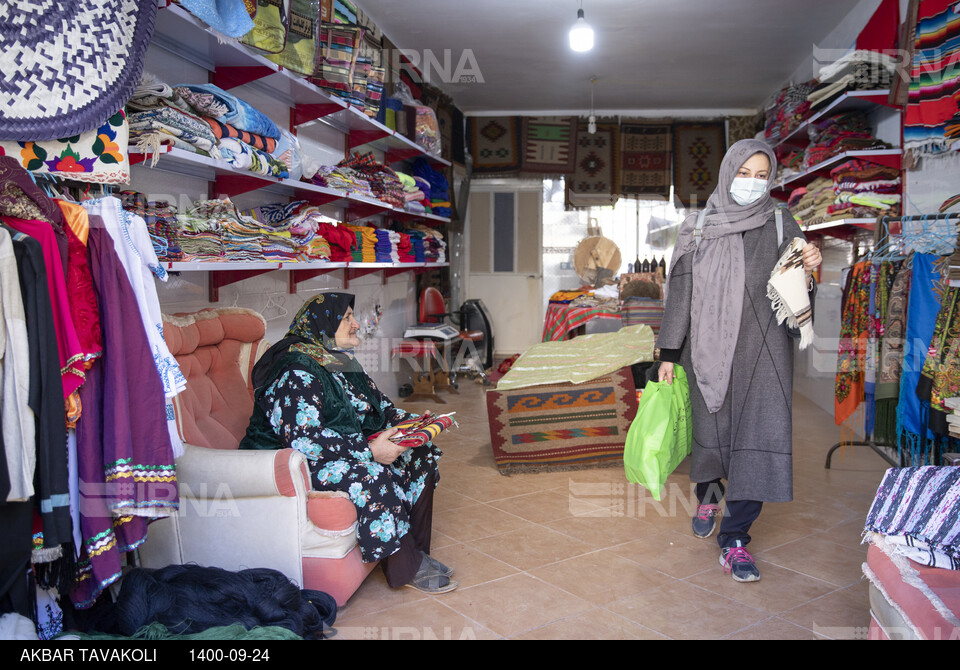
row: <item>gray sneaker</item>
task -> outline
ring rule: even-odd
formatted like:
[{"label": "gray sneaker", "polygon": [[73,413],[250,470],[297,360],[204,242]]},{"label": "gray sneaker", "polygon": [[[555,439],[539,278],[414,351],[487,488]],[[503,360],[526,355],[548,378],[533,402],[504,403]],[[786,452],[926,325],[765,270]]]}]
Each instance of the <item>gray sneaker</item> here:
[{"label": "gray sneaker", "polygon": [[760,580],[760,573],[756,566],[753,558],[743,546],[742,542],[737,540],[733,546],[727,547],[721,549],[719,562],[724,568],[724,572],[730,572],[734,580],[738,582],[752,582]]},{"label": "gray sneaker", "polygon": [[694,535],[699,538],[707,538],[711,536],[716,528],[716,520],[721,514],[721,509],[719,505],[711,504],[697,505],[696,515],[692,518],[692,530]]}]

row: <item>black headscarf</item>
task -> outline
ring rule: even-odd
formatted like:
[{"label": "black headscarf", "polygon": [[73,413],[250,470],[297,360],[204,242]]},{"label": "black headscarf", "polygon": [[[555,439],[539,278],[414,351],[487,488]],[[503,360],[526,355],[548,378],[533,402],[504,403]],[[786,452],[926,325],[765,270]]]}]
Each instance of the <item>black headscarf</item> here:
[{"label": "black headscarf", "polygon": [[270,374],[274,367],[293,345],[301,344],[319,348],[329,355],[329,360],[335,360],[342,365],[349,359],[345,354],[337,351],[334,341],[335,335],[348,308],[354,308],[355,295],[339,293],[321,293],[303,305],[294,318],[285,337],[269,348],[259,359],[252,372],[252,381],[255,389],[259,388],[270,381]]}]

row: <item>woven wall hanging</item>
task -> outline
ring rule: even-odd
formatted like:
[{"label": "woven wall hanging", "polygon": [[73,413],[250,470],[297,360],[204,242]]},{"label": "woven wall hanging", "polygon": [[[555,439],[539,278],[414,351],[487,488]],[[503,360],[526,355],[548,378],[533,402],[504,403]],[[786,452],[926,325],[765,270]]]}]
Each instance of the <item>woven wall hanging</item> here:
[{"label": "woven wall hanging", "polygon": [[157,2],[132,0],[76,0],[71,2],[4,2],[4,15],[0,20],[0,140],[36,141],[57,139],[95,130],[122,108],[140,81],[144,57],[152,36],[157,9]]}]

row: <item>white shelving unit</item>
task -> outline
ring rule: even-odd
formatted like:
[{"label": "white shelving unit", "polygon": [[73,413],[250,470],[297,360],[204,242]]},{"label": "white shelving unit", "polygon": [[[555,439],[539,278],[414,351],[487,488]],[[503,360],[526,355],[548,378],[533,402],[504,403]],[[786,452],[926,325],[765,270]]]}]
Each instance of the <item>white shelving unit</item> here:
[{"label": "white shelving unit", "polygon": [[[172,4],[158,11],[152,45],[202,68],[210,73],[210,81],[226,91],[247,84],[290,108],[289,126],[293,132],[321,122],[344,135],[347,152],[379,151],[390,166],[422,156],[436,166],[450,166],[450,162],[428,152],[408,138],[371,118],[360,110],[236,41],[225,41],[214,31],[181,7]],[[396,219],[422,221],[430,225],[449,223],[449,219],[431,214],[411,212],[376,199],[306,182],[260,175],[233,167],[228,162],[166,146],[159,156],[131,151],[131,163],[141,169],[155,169],[203,179],[211,183],[211,194],[231,197],[255,191],[276,196],[303,199],[317,205],[329,205],[342,208],[345,221],[354,222],[374,216],[388,216]],[[299,284],[321,274],[342,270],[345,288],[351,279],[380,271],[385,284],[389,276],[409,272],[422,272],[449,266],[447,263],[277,262],[165,262],[164,267],[171,272],[208,272],[208,300],[213,303],[219,299],[219,288],[247,278],[270,272],[289,271],[288,292],[295,293]]]}]

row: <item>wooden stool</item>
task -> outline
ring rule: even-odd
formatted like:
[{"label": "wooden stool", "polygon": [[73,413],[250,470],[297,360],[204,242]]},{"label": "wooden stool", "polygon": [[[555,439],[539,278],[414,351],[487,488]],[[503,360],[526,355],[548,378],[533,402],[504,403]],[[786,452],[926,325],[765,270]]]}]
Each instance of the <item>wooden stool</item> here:
[{"label": "wooden stool", "polygon": [[[445,404],[445,402],[436,392],[438,381],[437,373],[434,369],[434,361],[437,356],[437,349],[433,341],[427,340],[403,340],[391,350],[393,356],[409,360],[414,370],[413,381],[413,393],[405,399],[412,401],[423,400],[431,400],[439,404]],[[448,378],[445,383],[449,384]]]}]

